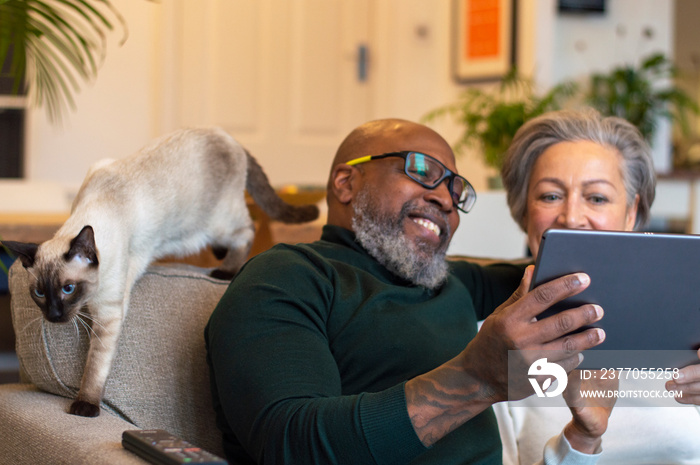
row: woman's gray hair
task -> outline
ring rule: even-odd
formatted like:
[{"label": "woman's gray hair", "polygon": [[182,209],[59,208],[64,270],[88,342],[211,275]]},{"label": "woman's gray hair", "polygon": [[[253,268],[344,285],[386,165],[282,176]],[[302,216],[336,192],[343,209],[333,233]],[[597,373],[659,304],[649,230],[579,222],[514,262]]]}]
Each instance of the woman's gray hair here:
[{"label": "woman's gray hair", "polygon": [[527,207],[527,197],[529,182],[534,165],[539,156],[550,147],[560,142],[591,141],[614,149],[623,157],[621,172],[626,191],[628,208],[633,206],[637,194],[639,197],[635,226],[635,230],[648,222],[650,208],[655,196],[656,177],[651,156],[651,149],[637,128],[624,119],[616,117],[604,117],[593,109],[579,111],[565,110],[546,113],[527,122],[518,130],[507,152],[501,172],[504,186],[507,192],[507,200],[513,219],[525,230],[525,218]]}]

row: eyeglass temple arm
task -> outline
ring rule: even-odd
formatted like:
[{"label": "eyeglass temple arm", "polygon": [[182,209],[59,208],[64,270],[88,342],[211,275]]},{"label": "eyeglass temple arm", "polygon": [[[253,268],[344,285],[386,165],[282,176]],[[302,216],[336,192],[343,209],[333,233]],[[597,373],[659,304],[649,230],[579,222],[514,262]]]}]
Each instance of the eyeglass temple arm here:
[{"label": "eyeglass temple arm", "polygon": [[370,161],[372,158],[371,154],[367,156],[365,156],[354,159],[347,162],[345,163],[348,165],[352,166],[358,164],[359,164]]}]

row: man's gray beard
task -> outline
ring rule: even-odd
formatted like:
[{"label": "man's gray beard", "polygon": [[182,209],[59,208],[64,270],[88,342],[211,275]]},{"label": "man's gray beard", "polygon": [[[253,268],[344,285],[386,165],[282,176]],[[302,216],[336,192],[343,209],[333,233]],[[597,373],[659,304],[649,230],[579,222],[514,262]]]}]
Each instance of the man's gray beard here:
[{"label": "man's gray beard", "polygon": [[[406,203],[396,218],[381,213],[367,191],[362,190],[358,195],[354,204],[354,212],[352,224],[358,242],[367,250],[370,255],[394,274],[414,284],[433,290],[438,288],[446,281],[448,274],[448,265],[445,257],[450,235],[449,229],[441,232],[441,243],[436,247],[431,243],[421,240],[414,242],[407,237],[402,227],[409,212],[419,213],[421,208],[413,206],[411,202]],[[446,216],[434,208],[430,208],[431,215]],[[450,228],[446,219],[444,228]]]}]

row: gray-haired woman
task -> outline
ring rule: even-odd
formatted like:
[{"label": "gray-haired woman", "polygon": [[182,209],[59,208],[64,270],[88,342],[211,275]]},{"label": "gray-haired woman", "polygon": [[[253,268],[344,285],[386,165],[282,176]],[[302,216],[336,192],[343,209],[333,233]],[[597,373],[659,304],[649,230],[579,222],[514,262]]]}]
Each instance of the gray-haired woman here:
[{"label": "gray-haired woman", "polygon": [[[649,148],[638,130],[627,121],[614,117],[603,117],[594,110],[550,112],[529,121],[519,129],[507,153],[502,173],[512,217],[528,235],[528,243],[533,256],[537,256],[542,233],[548,228],[632,230],[646,224],[655,194],[656,178]],[[541,408],[528,406],[532,400],[526,399],[520,402],[499,404],[495,407],[504,445],[504,463],[533,463],[540,457],[546,440],[563,429],[563,434],[552,439],[560,442],[554,447],[567,453],[567,460],[576,459],[576,463],[700,463],[700,415],[697,408],[679,408],[649,407],[620,407],[614,410],[592,407],[566,409],[562,400],[562,408]],[[700,377],[694,370],[684,369],[691,378]],[[601,436],[605,432],[605,452],[601,453]]]}]

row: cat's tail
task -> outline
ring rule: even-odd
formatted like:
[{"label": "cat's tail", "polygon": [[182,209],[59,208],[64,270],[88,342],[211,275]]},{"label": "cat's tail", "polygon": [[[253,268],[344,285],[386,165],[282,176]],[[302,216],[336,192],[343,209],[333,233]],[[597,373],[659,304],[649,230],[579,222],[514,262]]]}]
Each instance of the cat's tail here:
[{"label": "cat's tail", "polygon": [[312,204],[304,205],[291,205],[280,198],[270,184],[267,176],[261,167],[248,151],[246,151],[247,159],[247,171],[246,188],[253,199],[256,203],[270,218],[287,223],[300,223],[312,221],[318,217],[319,213],[318,207]]}]

